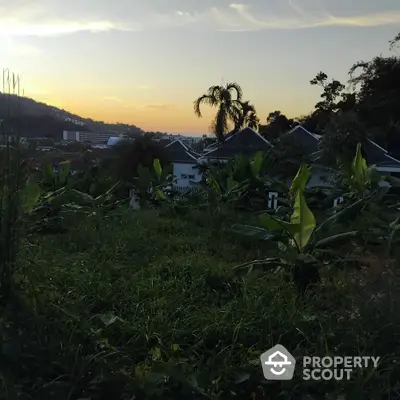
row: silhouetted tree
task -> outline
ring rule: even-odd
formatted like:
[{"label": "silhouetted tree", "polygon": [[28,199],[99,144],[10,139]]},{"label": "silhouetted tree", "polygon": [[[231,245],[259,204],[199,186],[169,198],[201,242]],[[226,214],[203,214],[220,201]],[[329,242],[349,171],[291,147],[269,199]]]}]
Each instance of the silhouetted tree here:
[{"label": "silhouetted tree", "polygon": [[212,107],[217,107],[218,109],[217,113],[212,125],[213,132],[219,141],[223,142],[225,134],[229,131],[228,122],[230,121],[234,123],[238,120],[238,111],[241,107],[242,93],[241,87],[236,83],[229,83],[225,86],[211,86],[206,93],[194,101],[194,112],[198,117],[202,117],[200,108],[202,104],[206,104]]},{"label": "silhouetted tree", "polygon": [[357,145],[359,142],[363,143],[368,136],[367,130],[360,120],[355,110],[352,111],[335,113],[325,127],[325,133],[321,140],[320,147],[322,151],[322,163],[330,165],[335,165],[338,159],[341,162],[347,162],[353,159]]},{"label": "silhouetted tree", "polygon": [[235,130],[238,131],[243,128],[248,127],[258,131],[259,123],[259,119],[256,113],[255,106],[251,104],[250,105],[250,101],[240,102],[237,108],[237,115],[235,118]]},{"label": "silhouetted tree", "polygon": [[281,111],[274,111],[269,114],[266,120],[267,124],[265,125],[260,125],[259,129],[260,133],[264,137],[269,140],[274,140],[283,134],[289,131],[295,124],[294,120],[286,117],[286,115],[282,114]]},{"label": "silhouetted tree", "polygon": [[165,148],[153,140],[149,134],[133,140],[122,140],[116,144],[112,151],[112,157],[109,159],[107,164],[112,166],[117,178],[127,182],[131,182],[133,178],[137,176],[137,170],[140,163],[144,167],[152,168],[154,159],[158,158],[163,166],[167,163],[167,154]]},{"label": "silhouetted tree", "polygon": [[[394,143],[399,144],[400,128],[400,57],[392,56],[394,57],[376,57],[372,60],[368,62],[361,62],[354,64],[350,71],[351,77],[350,82],[354,87],[358,87],[356,108],[359,118],[363,120],[368,128],[372,133],[375,140],[386,148],[390,147]],[[361,72],[356,76],[354,73]]]}]

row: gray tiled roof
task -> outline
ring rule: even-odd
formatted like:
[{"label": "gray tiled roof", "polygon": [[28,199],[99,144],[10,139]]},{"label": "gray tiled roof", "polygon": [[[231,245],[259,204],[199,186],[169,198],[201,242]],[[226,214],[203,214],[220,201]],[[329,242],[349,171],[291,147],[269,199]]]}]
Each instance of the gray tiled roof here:
[{"label": "gray tiled roof", "polygon": [[363,145],[363,149],[368,166],[369,165],[375,165],[378,167],[395,167],[400,168],[400,161],[392,157],[388,154],[387,150],[381,147],[373,141],[367,138]]},{"label": "gray tiled roof", "polygon": [[267,151],[273,146],[267,140],[260,136],[257,132],[250,128],[245,128],[237,133],[231,133],[227,135],[224,142],[219,144],[217,148],[203,155],[204,157],[213,159],[220,158],[226,159],[235,157],[238,154],[242,154],[247,156],[251,156],[258,151]]},{"label": "gray tiled roof", "polygon": [[319,148],[319,141],[321,136],[310,132],[304,128],[300,125],[298,125],[292,129],[288,132],[284,134],[280,137],[280,140],[292,140],[296,142],[305,152],[309,154],[317,152]]},{"label": "gray tiled roof", "polygon": [[184,144],[180,140],[176,140],[165,147],[168,157],[169,162],[191,163],[196,163],[199,155],[190,148]]}]

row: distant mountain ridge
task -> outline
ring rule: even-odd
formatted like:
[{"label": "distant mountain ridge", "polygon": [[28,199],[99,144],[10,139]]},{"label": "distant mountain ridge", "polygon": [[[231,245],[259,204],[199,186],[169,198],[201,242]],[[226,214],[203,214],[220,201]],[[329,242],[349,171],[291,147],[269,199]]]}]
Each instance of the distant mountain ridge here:
[{"label": "distant mountain ridge", "polygon": [[91,131],[97,133],[110,133],[110,135],[129,134],[133,136],[143,133],[141,129],[133,125],[117,123],[113,124],[100,121],[95,121],[89,118],[84,118],[67,111],[35,100],[30,98],[14,95],[0,93],[0,119],[4,120],[6,124],[13,129],[18,130],[20,135],[28,137],[47,136],[57,139],[61,139],[63,130],[72,130]]}]

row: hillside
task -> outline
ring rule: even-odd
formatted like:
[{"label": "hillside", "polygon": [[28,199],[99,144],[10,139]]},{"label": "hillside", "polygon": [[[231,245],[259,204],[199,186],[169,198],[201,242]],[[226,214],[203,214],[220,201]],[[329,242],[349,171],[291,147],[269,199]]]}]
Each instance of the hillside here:
[{"label": "hillside", "polygon": [[112,124],[81,117],[62,109],[36,101],[30,98],[0,93],[0,118],[4,120],[14,129],[19,131],[20,135],[28,137],[47,136],[57,139],[62,138],[62,130],[78,130],[91,131],[99,133],[121,134],[126,133],[133,135],[142,133],[142,130],[134,125],[122,124]]}]

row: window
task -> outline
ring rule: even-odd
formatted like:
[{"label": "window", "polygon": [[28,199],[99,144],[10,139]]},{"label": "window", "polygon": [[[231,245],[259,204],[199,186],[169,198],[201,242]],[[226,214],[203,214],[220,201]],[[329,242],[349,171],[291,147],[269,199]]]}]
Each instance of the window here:
[{"label": "window", "polygon": [[181,179],[194,179],[195,177],[194,173],[193,175],[191,174],[187,175],[189,174],[181,174]]}]

